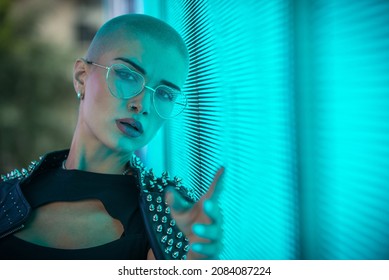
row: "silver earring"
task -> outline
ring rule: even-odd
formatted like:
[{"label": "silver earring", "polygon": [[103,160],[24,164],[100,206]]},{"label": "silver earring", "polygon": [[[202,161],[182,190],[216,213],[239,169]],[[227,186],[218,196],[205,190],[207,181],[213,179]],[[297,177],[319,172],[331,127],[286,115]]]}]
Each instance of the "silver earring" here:
[{"label": "silver earring", "polygon": [[77,97],[79,100],[83,100],[84,99],[84,95],[80,92],[82,91],[78,91],[77,93]]}]

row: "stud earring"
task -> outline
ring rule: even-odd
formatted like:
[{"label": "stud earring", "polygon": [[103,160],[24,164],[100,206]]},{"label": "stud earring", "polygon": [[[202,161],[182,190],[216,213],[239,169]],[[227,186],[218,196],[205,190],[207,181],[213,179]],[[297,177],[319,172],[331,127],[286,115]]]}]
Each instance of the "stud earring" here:
[{"label": "stud earring", "polygon": [[83,100],[84,98],[84,94],[80,93],[82,92],[80,91],[77,92],[77,97],[79,100]]}]

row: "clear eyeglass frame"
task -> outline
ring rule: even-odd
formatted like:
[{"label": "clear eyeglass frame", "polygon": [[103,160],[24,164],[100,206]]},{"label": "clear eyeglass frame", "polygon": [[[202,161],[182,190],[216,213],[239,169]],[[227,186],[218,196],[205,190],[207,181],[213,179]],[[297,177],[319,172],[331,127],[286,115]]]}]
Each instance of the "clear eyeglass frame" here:
[{"label": "clear eyeglass frame", "polygon": [[[145,89],[152,90],[152,101],[154,108],[159,116],[164,119],[172,119],[178,116],[184,111],[187,106],[188,102],[186,95],[180,91],[177,90],[165,85],[160,85],[154,89],[154,88],[145,85],[145,78],[139,73],[133,70],[127,66],[123,64],[119,63],[112,64],[111,66],[106,66],[87,60],[83,60],[88,64],[96,66],[107,70],[106,77],[106,82],[109,90],[112,96],[116,98],[127,100],[132,98],[141,93]],[[139,86],[139,90],[135,90],[133,94],[127,97],[121,96],[112,89],[113,88],[110,84],[110,76],[112,68],[116,66],[120,66],[131,72],[133,75],[142,81]],[[156,104],[157,104],[156,97],[158,90],[162,90],[160,89],[164,89],[169,91],[178,93],[182,99],[178,102],[175,102],[174,107],[179,109],[169,115],[163,114]]]}]

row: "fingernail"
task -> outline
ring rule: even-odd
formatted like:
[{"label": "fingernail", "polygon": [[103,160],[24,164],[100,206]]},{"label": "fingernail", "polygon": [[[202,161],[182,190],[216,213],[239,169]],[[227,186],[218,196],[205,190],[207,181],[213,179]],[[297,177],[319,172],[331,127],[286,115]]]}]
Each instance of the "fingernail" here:
[{"label": "fingernail", "polygon": [[213,203],[210,201],[208,200],[204,202],[204,208],[207,213],[211,213],[213,210]]},{"label": "fingernail", "polygon": [[205,227],[203,225],[195,224],[192,229],[196,235],[198,235],[202,236],[205,232]]},{"label": "fingernail", "polygon": [[200,253],[202,250],[202,245],[198,244],[199,243],[195,243],[191,245],[191,246],[192,251],[194,251],[198,253]]}]

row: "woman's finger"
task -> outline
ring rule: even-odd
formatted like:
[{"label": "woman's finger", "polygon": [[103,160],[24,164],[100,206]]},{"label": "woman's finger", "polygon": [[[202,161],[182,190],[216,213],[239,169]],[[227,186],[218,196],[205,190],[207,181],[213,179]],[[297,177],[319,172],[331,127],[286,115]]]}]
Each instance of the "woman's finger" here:
[{"label": "woman's finger", "polygon": [[221,242],[213,242],[211,243],[193,243],[191,246],[191,250],[195,253],[201,256],[202,259],[217,259],[222,249]]},{"label": "woman's finger", "polygon": [[196,224],[192,226],[192,230],[194,234],[201,238],[212,241],[219,241],[222,235],[222,230],[220,226],[216,224]]},{"label": "woman's finger", "polygon": [[220,167],[216,174],[215,175],[213,180],[207,192],[204,196],[204,199],[208,199],[212,197],[212,199],[217,199],[222,189],[222,184],[219,182],[225,169],[223,168],[225,167]]},{"label": "woman's finger", "polygon": [[203,204],[203,208],[205,213],[210,219],[212,222],[216,223],[220,223],[222,218],[222,215],[219,207],[217,201],[215,201],[208,199],[210,200],[205,200]]}]

